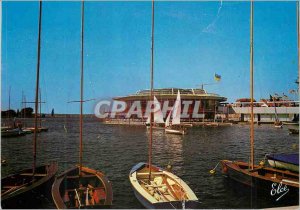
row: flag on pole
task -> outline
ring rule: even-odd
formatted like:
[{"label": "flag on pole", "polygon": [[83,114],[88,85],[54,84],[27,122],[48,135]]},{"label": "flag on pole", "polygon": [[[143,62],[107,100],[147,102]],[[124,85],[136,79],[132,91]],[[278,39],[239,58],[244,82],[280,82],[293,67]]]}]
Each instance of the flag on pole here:
[{"label": "flag on pole", "polygon": [[221,75],[219,75],[215,73],[214,75],[214,79],[217,81],[220,81],[221,79]]}]

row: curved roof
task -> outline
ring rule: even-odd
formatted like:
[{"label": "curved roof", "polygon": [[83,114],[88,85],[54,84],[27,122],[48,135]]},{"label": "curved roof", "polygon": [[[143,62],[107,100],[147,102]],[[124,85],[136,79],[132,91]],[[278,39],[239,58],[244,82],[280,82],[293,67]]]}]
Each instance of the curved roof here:
[{"label": "curved roof", "polygon": [[[225,101],[228,99],[225,97],[223,97],[217,94],[211,93],[207,93],[205,90],[197,88],[189,88],[185,89],[181,88],[162,88],[158,89],[154,89],[153,91],[153,95],[154,95],[159,99],[157,100],[170,99],[176,99],[177,94],[178,90],[179,90],[182,99],[189,99],[193,100],[200,99],[209,99],[221,101]],[[132,100],[147,100],[150,95],[150,90],[148,89],[144,89],[146,90],[140,90],[133,94],[127,96],[121,97],[116,97],[113,99],[118,100],[125,100],[123,101]]]}]

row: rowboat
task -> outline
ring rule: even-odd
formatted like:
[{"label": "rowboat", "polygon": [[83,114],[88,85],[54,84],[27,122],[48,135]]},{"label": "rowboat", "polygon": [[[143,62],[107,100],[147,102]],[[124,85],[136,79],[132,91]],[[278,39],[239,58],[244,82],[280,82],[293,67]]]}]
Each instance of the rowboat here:
[{"label": "rowboat", "polygon": [[83,46],[84,42],[84,1],[82,1],[81,8],[81,47],[80,90],[80,100],[75,102],[80,102],[79,129],[79,164],[65,171],[56,178],[52,186],[52,197],[55,205],[57,209],[78,208],[107,208],[111,206],[113,198],[112,187],[110,183],[106,177],[102,172],[83,166],[83,102],[89,101],[91,100],[84,100],[83,95],[84,91],[83,90],[84,84],[83,86],[84,67],[83,63],[84,59],[84,50]]},{"label": "rowboat", "polygon": [[[46,127],[37,127],[37,132],[47,132],[48,130],[48,128]],[[35,128],[33,127],[27,127],[24,129],[29,130],[32,132],[36,131],[35,130]]]},{"label": "rowboat", "polygon": [[165,133],[170,134],[175,134],[182,135],[187,134],[187,133],[186,129],[182,128],[183,129],[175,129],[169,128],[165,128]]},{"label": "rowboat", "polygon": [[196,208],[198,204],[198,199],[194,193],[186,183],[181,179],[175,175],[154,165],[151,166],[151,178],[149,181],[149,169],[148,164],[144,163],[139,163],[133,167],[129,174],[130,182],[134,190],[135,196],[140,202],[143,206],[149,209],[159,209]]},{"label": "rowboat", "polygon": [[17,128],[16,129],[12,129],[1,131],[1,137],[16,137],[25,135],[26,133],[21,130],[22,129]]},{"label": "rowboat", "polygon": [[279,168],[288,170],[296,172],[299,172],[299,155],[298,153],[296,154],[267,154],[266,157],[270,165],[275,168]]},{"label": "rowboat", "polygon": [[[36,166],[36,159],[37,139],[38,137],[37,132],[34,132],[33,143],[33,165],[31,169],[26,169],[21,171],[17,173],[1,179],[1,202],[2,208],[34,208],[38,207],[39,199],[42,195],[47,197],[50,193],[50,188],[54,178],[57,171],[57,163],[46,164],[41,166]],[[39,1],[38,41],[37,64],[36,77],[35,100],[35,114],[38,113],[38,102],[40,62],[40,51],[41,31],[42,5],[42,1]],[[34,120],[34,127],[37,128],[37,114],[36,114]]]},{"label": "rowboat", "polygon": [[[130,182],[136,197],[143,206],[150,209],[161,209],[165,208],[169,209],[178,208],[195,208],[198,203],[198,199],[194,193],[186,183],[181,179],[169,171],[164,170],[152,164],[152,153],[153,131],[153,117],[155,117],[155,111],[151,112],[147,120],[150,126],[149,132],[148,159],[148,163],[138,163],[132,168],[129,174],[129,180]],[[173,110],[173,121],[176,125],[180,124],[180,116],[181,110],[179,105],[180,103],[180,94],[178,90],[176,102],[168,116],[166,122],[168,128],[171,113]],[[154,75],[154,58],[154,0],[152,0],[152,28],[151,67],[150,74]],[[153,94],[153,76],[151,76],[150,83],[150,101],[153,101],[159,104],[156,98]]]},{"label": "rowboat", "polygon": [[2,208],[30,208],[37,207],[37,198],[42,195],[46,195],[50,193],[52,182],[53,184],[54,176],[57,171],[57,165],[55,162],[50,164],[36,167],[34,174],[32,169],[27,169],[1,179],[1,202]]},{"label": "rowboat", "polygon": [[81,175],[79,175],[79,166],[70,169],[61,174],[56,178],[55,182],[52,187],[52,195],[55,205],[58,209],[81,208],[108,208],[112,203],[113,196],[111,184],[102,172],[98,171],[85,167],[81,167]]},{"label": "rowboat", "polygon": [[299,174],[284,170],[255,165],[254,162],[254,113],[253,104],[254,100],[253,96],[254,92],[253,77],[253,12],[253,0],[251,0],[250,7],[250,93],[251,97],[250,134],[250,155],[249,162],[221,160],[222,170],[225,176],[236,182],[237,185],[240,184],[245,187],[251,187],[251,197],[253,193],[260,194],[267,200],[277,204],[299,204]]},{"label": "rowboat", "polygon": [[[229,178],[245,186],[251,187],[253,190],[261,195],[264,195],[266,199],[275,203],[279,201],[283,203],[295,204],[299,204],[299,177],[298,173],[293,173],[293,172],[264,167],[256,165],[255,164],[252,170],[248,163],[237,161],[221,160],[222,168],[222,172]],[[277,190],[281,190],[285,189],[287,192],[284,196],[280,197],[275,195],[273,190]]]},{"label": "rowboat", "polygon": [[288,128],[290,134],[299,134],[299,129],[293,128]]}]

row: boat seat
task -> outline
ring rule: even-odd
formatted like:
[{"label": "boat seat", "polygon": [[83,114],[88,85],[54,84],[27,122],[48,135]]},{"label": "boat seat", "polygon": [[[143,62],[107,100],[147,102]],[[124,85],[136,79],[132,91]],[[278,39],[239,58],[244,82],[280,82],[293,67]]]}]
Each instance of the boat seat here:
[{"label": "boat seat", "polygon": [[14,185],[16,186],[2,186],[2,188],[7,189],[18,187],[18,185]]},{"label": "boat seat", "polygon": [[[76,175],[72,176],[66,176],[67,179],[74,179],[79,178],[79,175]],[[87,177],[88,178],[92,177],[96,177],[96,175],[82,175],[81,178],[86,178]]]},{"label": "boat seat", "polygon": [[[137,176],[142,176],[149,175],[149,172],[141,172],[137,173]],[[161,172],[151,172],[151,175],[162,175],[165,173]]]},{"label": "boat seat", "polygon": [[[47,174],[41,174],[35,173],[34,176],[36,176],[39,177],[37,176],[42,177],[47,176]],[[23,173],[19,175],[26,176],[33,176],[33,174],[31,173]]]}]

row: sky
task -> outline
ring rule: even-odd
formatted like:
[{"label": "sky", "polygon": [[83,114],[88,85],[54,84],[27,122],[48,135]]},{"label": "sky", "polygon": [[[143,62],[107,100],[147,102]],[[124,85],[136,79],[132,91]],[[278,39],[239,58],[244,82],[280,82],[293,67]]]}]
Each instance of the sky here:
[{"label": "sky", "polygon": [[[185,88],[199,88],[203,82],[207,92],[215,93],[228,98],[228,102],[233,102],[239,98],[249,97],[250,59],[250,2],[164,2],[160,1],[155,3],[154,74],[154,88],[176,87]],[[128,95],[142,89],[150,89],[151,33],[151,2],[85,2],[84,67],[84,99],[94,98],[101,99]],[[66,102],[80,99],[80,58],[81,2],[43,2],[41,43],[40,82],[42,100],[46,102],[41,111],[49,114],[54,107],[56,113],[79,113],[79,104]],[[294,99],[296,98],[287,91],[298,88],[294,81],[298,78],[296,2],[254,2],[254,99],[269,98],[269,94],[285,94]],[[37,57],[38,13],[38,2],[2,2],[1,97],[1,110],[8,109],[8,93],[11,86],[11,108],[20,110],[23,90],[27,101],[34,101]],[[92,113],[96,102],[84,103],[84,113]],[[220,82],[214,81],[215,72],[223,77]]]}]

